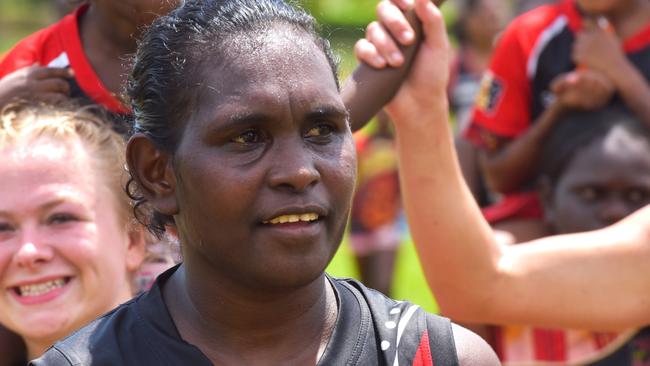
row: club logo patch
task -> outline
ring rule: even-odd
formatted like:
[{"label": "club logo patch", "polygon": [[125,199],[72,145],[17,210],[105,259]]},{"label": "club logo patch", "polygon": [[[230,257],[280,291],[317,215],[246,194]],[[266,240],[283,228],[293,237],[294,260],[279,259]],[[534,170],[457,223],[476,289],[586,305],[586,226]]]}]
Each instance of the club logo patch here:
[{"label": "club logo patch", "polygon": [[480,87],[476,102],[477,108],[485,112],[489,113],[493,112],[501,98],[504,89],[502,81],[495,77],[494,73],[487,71],[482,78]]}]

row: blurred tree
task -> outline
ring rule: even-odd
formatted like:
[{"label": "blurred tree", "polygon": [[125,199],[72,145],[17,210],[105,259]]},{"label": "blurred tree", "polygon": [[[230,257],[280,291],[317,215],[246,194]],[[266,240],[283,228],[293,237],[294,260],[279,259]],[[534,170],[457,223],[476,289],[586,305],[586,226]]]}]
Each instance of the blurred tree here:
[{"label": "blurred tree", "polygon": [[315,16],[319,22],[326,24],[345,26],[364,26],[374,19],[375,15],[374,10],[378,0],[303,0],[300,1],[305,9]]}]

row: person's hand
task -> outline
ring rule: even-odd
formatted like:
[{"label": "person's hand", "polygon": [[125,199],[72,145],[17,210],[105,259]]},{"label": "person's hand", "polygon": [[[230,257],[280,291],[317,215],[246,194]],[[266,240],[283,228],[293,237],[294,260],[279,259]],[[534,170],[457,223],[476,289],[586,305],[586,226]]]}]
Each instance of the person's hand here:
[{"label": "person's hand", "polygon": [[366,30],[366,38],[358,40],[354,47],[355,55],[359,62],[363,62],[375,68],[383,68],[387,66],[398,67],[403,64],[404,58],[393,38],[397,39],[400,44],[405,46],[411,44],[415,39],[415,33],[402,12],[413,8],[413,0],[384,0],[377,4],[376,12],[378,21],[374,21],[369,24]]},{"label": "person's hand", "polygon": [[615,92],[615,86],[609,78],[600,72],[589,69],[584,69],[562,74],[555,78],[551,84],[550,88],[556,97],[556,102],[564,109],[593,110],[603,107],[610,101]]},{"label": "person's hand", "polygon": [[409,74],[396,95],[385,107],[385,111],[389,114],[396,123],[405,117],[409,119],[413,116],[432,113],[433,108],[441,106],[446,107],[447,100],[446,91],[449,78],[449,67],[450,49],[444,19],[438,8],[429,0],[415,0],[415,12],[422,24],[422,34],[423,40],[414,60]]},{"label": "person's hand", "polygon": [[57,103],[68,98],[70,91],[70,86],[67,79],[75,77],[71,69],[44,67],[34,65],[19,69],[7,75],[0,80],[0,106],[4,105],[13,99],[17,98],[42,101],[50,103]]},{"label": "person's hand", "polygon": [[619,41],[615,34],[600,27],[592,20],[585,20],[584,29],[577,34],[572,51],[572,58],[575,64],[582,67],[602,72],[611,78],[623,62],[627,61],[625,54]]}]

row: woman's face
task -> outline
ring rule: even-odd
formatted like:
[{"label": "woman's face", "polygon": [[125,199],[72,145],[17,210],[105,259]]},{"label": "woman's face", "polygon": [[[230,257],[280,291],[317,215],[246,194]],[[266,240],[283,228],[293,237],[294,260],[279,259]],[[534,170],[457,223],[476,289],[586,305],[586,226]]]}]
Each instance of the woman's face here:
[{"label": "woman's face", "polygon": [[177,183],[175,195],[179,211],[175,218],[184,249],[183,253],[188,270],[202,269],[250,288],[263,289],[304,285],[320,276],[340,243],[350,207],[356,169],[355,153],[343,103],[338,92],[333,74],[324,54],[312,41],[290,29],[279,26],[252,38],[240,37],[233,39],[224,61],[203,64],[203,89],[196,110],[187,123],[172,162]]},{"label": "woman's face", "polygon": [[126,231],[124,219],[119,216],[114,194],[94,171],[94,166],[81,143],[76,141],[56,142],[49,139],[40,139],[2,150],[3,159],[0,163],[0,298],[0,322],[24,338],[28,346],[44,346],[62,337],[130,297],[130,291],[127,273],[127,256],[129,252],[129,236]]},{"label": "woman's face", "polygon": [[650,203],[650,144],[646,138],[632,135],[628,130],[619,127],[614,129],[604,138],[598,139],[577,152],[554,187],[551,202],[546,205],[545,210],[556,233],[571,233],[599,229],[614,223],[642,207]]}]

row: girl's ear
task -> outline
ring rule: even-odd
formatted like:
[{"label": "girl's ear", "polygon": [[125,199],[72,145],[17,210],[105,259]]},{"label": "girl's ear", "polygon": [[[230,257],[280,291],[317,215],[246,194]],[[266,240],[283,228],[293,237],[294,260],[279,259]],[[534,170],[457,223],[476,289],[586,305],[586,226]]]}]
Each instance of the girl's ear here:
[{"label": "girl's ear", "polygon": [[153,208],[157,212],[168,215],[174,215],[178,213],[178,206],[175,195],[176,181],[174,173],[170,154],[157,148],[149,138],[139,133],[132,136],[127,144],[126,157],[129,171],[139,187],[139,192]]},{"label": "girl's ear", "polygon": [[540,176],[538,180],[538,187],[539,197],[543,207],[544,217],[544,222],[547,227],[552,227],[555,221],[555,214],[554,195],[554,191],[551,180],[548,176]]}]

